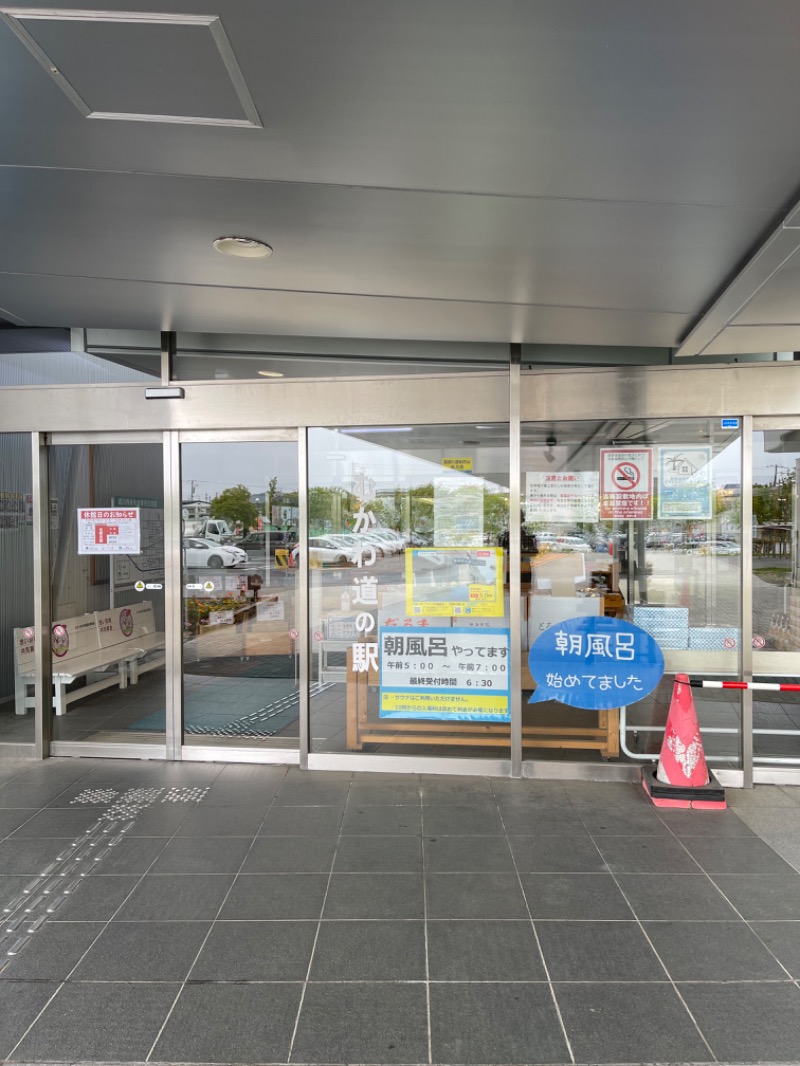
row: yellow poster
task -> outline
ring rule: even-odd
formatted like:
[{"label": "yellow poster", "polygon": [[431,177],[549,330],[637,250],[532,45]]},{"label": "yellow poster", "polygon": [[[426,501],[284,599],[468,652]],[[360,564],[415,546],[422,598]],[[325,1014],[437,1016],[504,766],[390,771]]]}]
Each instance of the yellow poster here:
[{"label": "yellow poster", "polygon": [[485,547],[425,547],[406,550],[406,611],[411,616],[465,617],[469,616],[504,617],[503,574],[503,552],[501,548]]},{"label": "yellow poster", "polygon": [[442,467],[460,471],[471,472],[473,469],[473,459],[470,457],[451,457],[442,459]]}]

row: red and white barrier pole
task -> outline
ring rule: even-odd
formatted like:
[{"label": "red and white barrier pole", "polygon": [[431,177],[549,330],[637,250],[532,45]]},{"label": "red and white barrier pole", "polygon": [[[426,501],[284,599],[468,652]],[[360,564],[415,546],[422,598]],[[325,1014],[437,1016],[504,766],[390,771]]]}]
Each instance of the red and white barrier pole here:
[{"label": "red and white barrier pole", "polygon": [[800,692],[800,684],[785,683],[753,682],[726,681],[702,680],[688,680],[691,687],[761,691],[777,691]]}]

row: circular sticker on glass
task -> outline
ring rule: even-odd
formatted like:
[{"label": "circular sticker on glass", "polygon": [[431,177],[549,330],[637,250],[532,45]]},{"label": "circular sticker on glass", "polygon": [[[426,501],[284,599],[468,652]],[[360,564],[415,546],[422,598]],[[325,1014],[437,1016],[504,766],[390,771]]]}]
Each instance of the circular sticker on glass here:
[{"label": "circular sticker on glass", "polygon": [[134,622],[132,612],[127,608],[120,610],[119,621],[120,630],[125,637],[128,637],[132,635],[134,628]]},{"label": "circular sticker on glass", "polygon": [[64,657],[67,653],[69,649],[69,635],[66,626],[61,624],[57,624],[52,627],[51,643],[53,654],[57,657]]}]

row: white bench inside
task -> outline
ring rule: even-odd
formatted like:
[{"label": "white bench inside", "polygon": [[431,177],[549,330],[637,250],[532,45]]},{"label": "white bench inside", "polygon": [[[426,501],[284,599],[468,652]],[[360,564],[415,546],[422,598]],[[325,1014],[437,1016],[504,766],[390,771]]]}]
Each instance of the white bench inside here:
[{"label": "white bench inside", "polygon": [[[147,658],[150,653],[164,648],[164,634],[157,631],[151,601],[125,606],[54,622],[52,626],[52,650],[53,705],[57,715],[65,715],[68,704],[103,689],[114,686],[124,688],[137,682],[141,673],[163,665],[165,657]],[[35,703],[30,691],[35,681],[35,631],[29,627],[14,630],[15,656],[15,708],[17,714],[25,714]],[[86,678],[86,685],[71,692],[66,688],[80,678]]]}]

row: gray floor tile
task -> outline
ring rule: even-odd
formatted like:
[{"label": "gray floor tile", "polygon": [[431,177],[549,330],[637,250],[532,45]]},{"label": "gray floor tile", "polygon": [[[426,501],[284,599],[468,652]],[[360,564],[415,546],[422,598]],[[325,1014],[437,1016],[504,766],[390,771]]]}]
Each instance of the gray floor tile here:
[{"label": "gray floor tile", "polygon": [[430,987],[433,1061],[439,1063],[569,1063],[569,1055],[549,988],[546,984],[488,984],[435,984]]},{"label": "gray floor tile", "polygon": [[292,1033],[302,990],[302,984],[263,984],[245,985],[206,984],[185,986],[153,1053],[153,1061],[166,1062],[242,1063],[287,1062]]},{"label": "gray floor tile", "polygon": [[684,845],[701,867],[709,874],[745,874],[778,875],[790,872],[791,868],[771,847],[758,838],[726,839],[721,840],[711,839],[684,838]]},{"label": "gray floor tile", "polygon": [[433,837],[426,836],[423,840],[425,869],[432,872],[513,872],[515,867],[506,837],[482,836],[455,836]]},{"label": "gray floor tile", "polygon": [[341,831],[343,835],[391,835],[419,836],[423,830],[420,806],[371,806],[355,805],[349,804],[342,823]]},{"label": "gray floor tile", "polygon": [[420,921],[327,921],[321,925],[309,978],[313,981],[408,981],[425,979],[425,936],[424,923]]},{"label": "gray floor tile", "polygon": [[480,804],[466,805],[443,805],[424,807],[424,832],[426,836],[437,836],[456,835],[460,836],[503,835],[504,829],[496,804],[488,801]]},{"label": "gray floor tile", "polygon": [[103,1061],[107,1062],[144,1061],[180,987],[169,984],[118,984],[70,983],[62,988],[14,1053],[17,1061]]},{"label": "gray floor tile", "polygon": [[770,952],[744,922],[685,922],[644,922],[644,929],[673,980],[677,981],[752,980],[787,980],[786,973]]},{"label": "gray floor tile", "polygon": [[731,810],[726,811],[678,810],[659,809],[659,816],[663,823],[678,837],[711,837],[716,839],[731,837],[749,837],[753,835],[753,831],[740,815]]},{"label": "gray floor tile", "polygon": [[656,836],[645,836],[617,837],[613,836],[596,838],[597,845],[610,870],[614,873],[700,873],[700,868],[679,842],[660,835]]},{"label": "gray floor tile", "polygon": [[252,845],[242,870],[245,873],[329,873],[332,864],[336,845],[335,840],[328,838],[264,838],[258,837]]},{"label": "gray floor tile", "polygon": [[732,808],[791,807],[796,807],[800,799],[800,793],[797,798],[792,790],[784,790],[776,786],[757,785],[751,789],[731,789],[727,791],[727,802]]},{"label": "gray floor tile", "polygon": [[61,842],[56,840],[11,838],[0,843],[0,870],[4,874],[37,875],[56,859],[60,851]]},{"label": "gray floor tile", "polygon": [[679,989],[718,1060],[736,1062],[797,1061],[798,1033],[800,1025],[800,989],[794,984],[761,983],[743,984],[682,984]]},{"label": "gray floor tile", "polygon": [[323,919],[375,919],[380,918],[419,919],[424,917],[423,882],[422,873],[376,874],[339,874],[333,873],[330,879],[323,915]]},{"label": "gray floor tile", "polygon": [[509,835],[509,842],[515,863],[520,873],[540,872],[549,873],[567,872],[571,873],[592,872],[606,872],[606,866],[602,855],[586,832],[582,830],[580,834],[565,834],[558,836],[531,836]]},{"label": "gray floor tile", "polygon": [[642,805],[622,805],[605,807],[580,807],[579,811],[583,824],[592,836],[603,836],[664,835],[670,833],[654,809]]},{"label": "gray floor tile", "polygon": [[101,934],[72,976],[72,980],[102,981],[184,981],[211,925],[207,922],[163,922],[112,922]]},{"label": "gray floor tile", "polygon": [[328,874],[239,874],[220,913],[220,920],[264,921],[292,919],[299,920],[312,920],[320,917],[328,883]]},{"label": "gray floor tile", "polygon": [[585,828],[578,812],[570,806],[556,807],[548,805],[532,808],[528,804],[508,806],[501,802],[498,809],[505,829],[509,834],[547,836],[555,836],[563,833],[569,835],[575,834],[580,835],[585,834]]},{"label": "gray floor tile", "polygon": [[314,921],[244,922],[216,922],[190,974],[190,981],[293,981],[306,979],[317,926]]},{"label": "gray floor tile", "polygon": [[316,807],[274,807],[269,811],[262,827],[258,833],[262,836],[293,836],[338,837],[344,813],[344,806]]},{"label": "gray floor tile", "polygon": [[422,849],[421,840],[416,837],[363,836],[361,837],[343,837],[339,843],[334,868],[336,873],[357,872],[414,872],[422,869]]},{"label": "gray floor tile", "polygon": [[752,922],[751,927],[756,934],[767,946],[794,978],[800,979],[800,922]]},{"label": "gray floor tile", "polygon": [[713,875],[712,879],[724,895],[746,920],[800,920],[800,882],[796,873],[792,872],[784,876],[732,875]]},{"label": "gray floor tile", "polygon": [[536,928],[551,981],[659,981],[667,979],[663,969],[636,922],[596,922],[563,921],[559,922],[536,922]]},{"label": "gray floor tile", "polygon": [[177,831],[177,837],[246,837],[251,840],[258,830],[264,818],[264,813],[260,808],[243,806],[208,808],[201,804],[189,813]]},{"label": "gray floor tile", "polygon": [[639,805],[646,805],[650,802],[640,785],[635,783],[605,782],[571,781],[566,787],[569,800],[574,807],[605,807],[613,805],[635,807]]},{"label": "gray floor tile", "polygon": [[21,808],[19,809],[0,809],[0,840],[2,840],[11,834],[26,822],[39,816],[29,808]]},{"label": "gray floor tile", "polygon": [[525,919],[528,915],[518,877],[514,874],[493,873],[483,874],[451,874],[431,873],[426,875],[427,913],[429,918],[448,918]]},{"label": "gray floor tile", "polygon": [[425,1063],[428,1059],[427,1018],[425,987],[420,984],[326,984],[320,983],[307,986],[291,1060],[297,1063],[346,1063],[351,1064],[374,1063]]},{"label": "gray floor tile", "polygon": [[69,923],[48,923],[32,936],[23,949],[9,961],[0,975],[0,980],[63,980],[67,977],[97,936],[102,932],[103,924],[91,922]]},{"label": "gray floor tile", "polygon": [[346,803],[349,787],[347,776],[328,773],[328,781],[319,780],[306,782],[289,776],[276,794],[275,801],[276,806],[342,806]]},{"label": "gray floor tile", "polygon": [[708,1060],[709,1052],[690,1016],[674,989],[668,984],[647,983],[643,984],[605,983],[601,984],[557,984],[555,990],[565,1027],[577,1061],[599,1063],[642,1062],[699,1062]]},{"label": "gray floor tile", "polygon": [[[104,922],[110,920],[118,909],[141,880],[139,875],[115,875],[107,876],[98,875],[90,877],[82,878],[76,888],[71,890],[49,921],[93,921]],[[63,880],[69,885],[74,885],[76,879],[67,877]]]},{"label": "gray floor tile", "polygon": [[542,919],[625,920],[633,917],[632,911],[612,876],[608,874],[556,874],[522,874],[521,879],[532,918]]},{"label": "gray floor tile", "polygon": [[6,1058],[52,995],[56,992],[58,985],[54,983],[36,982],[0,981],[0,1057]]},{"label": "gray floor tile", "polygon": [[174,838],[165,845],[153,867],[153,872],[162,874],[175,873],[209,874],[218,873],[237,873],[250,847],[251,839],[238,837],[204,837],[202,838]]},{"label": "gray floor tile", "polygon": [[491,801],[493,797],[491,782],[489,778],[474,778],[445,775],[423,775],[421,779],[421,795],[423,805],[472,805]]},{"label": "gray floor tile", "polygon": [[418,779],[412,775],[403,780],[383,781],[384,775],[373,774],[367,776],[381,778],[377,781],[370,781],[359,779],[355,774],[349,793],[348,805],[397,805],[420,806],[420,787]]},{"label": "gray floor tile", "polygon": [[234,879],[233,875],[148,875],[136,887],[115,918],[124,921],[211,920],[215,918]]},{"label": "gray floor tile", "polygon": [[145,809],[136,816],[135,823],[128,835],[134,837],[171,837],[194,810],[190,805],[178,804],[165,804]]},{"label": "gray floor tile", "polygon": [[738,915],[715,886],[704,874],[690,875],[650,874],[618,874],[617,881],[637,917],[642,920],[734,920]]},{"label": "gray floor tile", "polygon": [[49,808],[39,812],[22,824],[15,834],[13,839],[26,838],[65,838],[71,840],[81,835],[98,823],[101,812],[91,809],[61,809]]},{"label": "gray floor tile", "polygon": [[448,921],[428,922],[428,942],[430,977],[431,981],[540,981],[545,979],[545,971],[530,921],[510,921],[472,920]]},{"label": "gray floor tile", "polygon": [[129,874],[144,874],[149,870],[165,846],[166,838],[150,837],[132,837],[126,835],[125,839],[112,849],[91,871],[92,875]]}]

